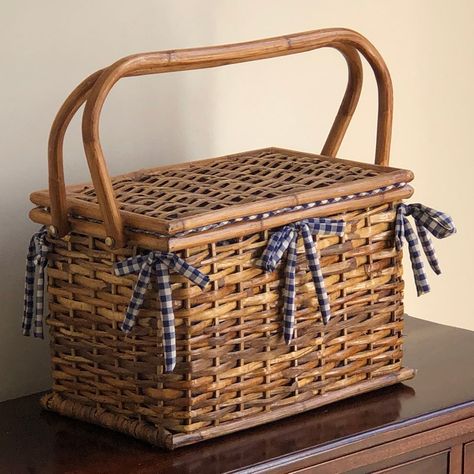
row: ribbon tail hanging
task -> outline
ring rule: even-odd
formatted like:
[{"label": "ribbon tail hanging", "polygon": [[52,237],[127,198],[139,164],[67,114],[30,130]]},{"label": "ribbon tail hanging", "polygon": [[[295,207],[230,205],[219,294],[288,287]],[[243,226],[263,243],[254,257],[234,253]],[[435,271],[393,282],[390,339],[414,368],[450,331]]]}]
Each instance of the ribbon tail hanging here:
[{"label": "ribbon tail hanging", "polygon": [[33,333],[34,337],[42,338],[44,337],[43,330],[44,307],[45,291],[45,269],[47,265],[47,258],[41,255],[38,260],[38,266],[37,264],[38,271],[36,287],[35,310],[34,324],[34,328]]},{"label": "ribbon tail hanging", "polygon": [[44,297],[45,287],[45,269],[48,263],[48,255],[50,248],[46,240],[47,232],[46,227],[43,227],[31,237],[26,262],[25,288],[24,295],[24,307],[22,325],[22,334],[26,336],[31,336],[31,328],[34,322],[33,333],[34,337],[43,338]]},{"label": "ribbon tail hanging", "polygon": [[35,289],[35,274],[36,270],[35,261],[36,249],[35,240],[35,236],[33,236],[30,241],[26,262],[25,286],[24,297],[24,310],[22,324],[22,329],[23,335],[30,336],[33,317]]},{"label": "ribbon tail hanging", "polygon": [[296,306],[296,275],[297,253],[297,232],[294,232],[288,247],[286,268],[285,269],[285,286],[283,292],[284,301],[283,316],[283,334],[286,344],[290,343],[293,337]]},{"label": "ribbon tail hanging", "polygon": [[[121,330],[126,333],[129,333],[135,325],[136,318],[142,305],[143,305],[145,295],[151,279],[152,266],[149,258],[142,265],[140,269],[137,281],[134,287],[131,299],[125,313],[125,316],[121,325]],[[133,272],[133,267],[129,270],[124,270],[120,273],[116,271],[117,274],[125,275]]]},{"label": "ribbon tail hanging", "polygon": [[170,277],[168,267],[163,263],[157,262],[155,266],[155,271],[158,289],[158,295],[162,321],[162,333],[163,350],[165,361],[165,369],[168,373],[174,370],[176,363],[176,346],[175,323],[172,298],[172,293],[170,283]]},{"label": "ribbon tail hanging", "polygon": [[320,260],[320,254],[311,234],[311,232],[307,225],[302,225],[302,234],[304,242],[306,256],[311,273],[322,318],[324,324],[327,324],[330,319],[331,315],[329,299],[325,285]]},{"label": "ribbon tail hanging", "polygon": [[417,295],[420,296],[430,292],[430,288],[424,268],[419,249],[419,244],[418,239],[411,225],[407,219],[404,220],[404,235],[408,245],[411,264],[415,279],[415,283],[417,290]]},{"label": "ribbon tail hanging", "polygon": [[415,220],[418,235],[420,239],[422,247],[429,264],[432,269],[437,275],[441,274],[441,270],[437,259],[435,253],[434,247],[432,241],[427,232],[425,228],[420,224],[418,220]]}]

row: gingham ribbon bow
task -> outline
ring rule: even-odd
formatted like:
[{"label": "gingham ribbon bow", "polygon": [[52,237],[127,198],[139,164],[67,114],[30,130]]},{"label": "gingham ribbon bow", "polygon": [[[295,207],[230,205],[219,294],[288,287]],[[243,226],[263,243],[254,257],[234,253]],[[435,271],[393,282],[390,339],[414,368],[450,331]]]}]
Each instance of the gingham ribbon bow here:
[{"label": "gingham ribbon bow", "polygon": [[33,336],[43,338],[44,292],[45,294],[45,269],[48,263],[48,254],[50,251],[50,244],[46,241],[47,231],[46,227],[42,227],[39,231],[33,234],[29,245],[26,263],[25,288],[24,295],[24,309],[22,325],[22,331],[25,336],[30,336],[31,332],[31,328],[34,320]]},{"label": "gingham ribbon bow", "polygon": [[202,288],[206,286],[210,278],[173,253],[168,253],[153,251],[145,255],[136,255],[114,265],[114,271],[117,276],[122,276],[138,272],[138,278],[134,288],[132,296],[124,317],[121,328],[126,333],[130,332],[135,323],[135,319],[144,301],[144,297],[152,277],[156,278],[158,290],[158,295],[162,317],[163,333],[163,343],[166,371],[172,371],[176,364],[176,348],[174,315],[169,270],[174,270]]},{"label": "gingham ribbon bow", "polygon": [[417,203],[408,205],[400,204],[397,209],[395,229],[395,243],[397,250],[401,250],[404,238],[408,242],[410,258],[415,280],[418,296],[429,292],[430,289],[424,269],[418,238],[409,221],[407,216],[412,216],[415,222],[418,236],[427,259],[433,271],[437,274],[441,273],[432,242],[429,236],[428,232],[438,239],[446,238],[456,232],[454,223],[450,216],[442,212],[432,209],[421,204]]},{"label": "gingham ribbon bow", "polygon": [[296,289],[295,280],[297,257],[297,241],[300,234],[303,236],[305,251],[315,288],[317,298],[323,321],[326,325],[331,316],[329,300],[325,285],[320,263],[320,255],[312,235],[343,235],[346,223],[342,220],[335,220],[324,218],[315,218],[304,220],[284,226],[279,230],[273,233],[261,258],[262,267],[267,271],[274,271],[283,256],[287,251],[287,259],[285,271],[285,285],[283,293],[284,298],[283,317],[283,332],[285,340],[288,344],[293,337],[296,306]]}]

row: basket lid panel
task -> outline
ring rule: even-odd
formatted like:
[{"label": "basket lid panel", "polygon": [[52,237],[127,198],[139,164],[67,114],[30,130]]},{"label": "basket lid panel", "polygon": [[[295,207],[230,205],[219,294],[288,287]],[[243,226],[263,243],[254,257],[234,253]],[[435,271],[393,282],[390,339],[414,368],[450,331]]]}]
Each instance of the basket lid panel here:
[{"label": "basket lid panel", "polygon": [[[197,227],[255,214],[376,189],[392,184],[411,181],[413,176],[410,171],[356,162],[278,148],[267,148],[221,157],[138,171],[113,178],[113,186],[118,203],[126,221],[141,228],[162,232],[171,235]],[[100,217],[95,190],[92,184],[68,186],[67,190],[68,201],[76,213],[84,214],[87,218]],[[32,201],[38,205],[47,206],[49,198],[47,191],[32,194]]]}]

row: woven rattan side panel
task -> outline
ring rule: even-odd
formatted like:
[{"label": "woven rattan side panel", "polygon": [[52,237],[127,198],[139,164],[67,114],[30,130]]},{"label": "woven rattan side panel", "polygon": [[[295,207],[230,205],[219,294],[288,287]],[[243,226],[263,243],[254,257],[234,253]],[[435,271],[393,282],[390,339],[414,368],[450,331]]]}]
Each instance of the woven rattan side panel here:
[{"label": "woven rattan side panel", "polygon": [[[393,247],[393,225],[395,205],[390,204],[345,214],[347,232],[344,237],[320,237],[318,243],[321,253],[326,286],[331,297],[332,319],[325,327],[318,311],[314,288],[301,241],[298,250],[296,336],[288,346],[283,342],[281,334],[281,295],[284,278],[282,272],[266,274],[259,270],[258,259],[267,243],[268,233],[253,234],[231,241],[209,246],[209,257],[201,263],[211,263],[214,280],[212,307],[196,315],[191,324],[191,352],[193,389],[191,393],[192,415],[188,429],[199,429],[295,404],[327,392],[342,389],[362,381],[401,370],[401,338],[403,307],[402,299],[401,256]],[[198,301],[204,302],[205,294]]]},{"label": "woven rattan side panel", "polygon": [[301,243],[298,254],[296,334],[290,345],[285,344],[281,335],[281,310],[282,272],[264,273],[257,263],[268,239],[268,231],[181,251],[180,256],[210,276],[211,284],[203,291],[181,276],[172,275],[178,361],[173,373],[163,374],[160,313],[155,291],[151,287],[131,336],[125,337],[119,328],[136,276],[115,277],[111,268],[114,262],[140,251],[134,247],[111,253],[101,239],[73,233],[68,239],[54,240],[48,271],[51,315],[49,321],[51,337],[54,391],[64,399],[127,419],[166,429],[174,433],[190,433],[271,411],[400,370],[402,351],[402,303],[401,254],[393,248],[393,228],[396,202],[335,216],[347,220],[347,231],[344,237],[322,237],[318,239],[326,286],[331,298],[332,319],[325,327],[318,312],[314,288]]}]

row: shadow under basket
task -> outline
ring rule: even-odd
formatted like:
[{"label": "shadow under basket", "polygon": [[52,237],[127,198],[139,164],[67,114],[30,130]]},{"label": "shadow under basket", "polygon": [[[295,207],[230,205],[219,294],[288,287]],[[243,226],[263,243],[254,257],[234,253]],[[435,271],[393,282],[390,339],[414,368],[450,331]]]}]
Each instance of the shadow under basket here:
[{"label": "shadow under basket", "polygon": [[[394,225],[397,206],[414,191],[407,183],[413,178],[412,172],[388,167],[391,114],[391,83],[386,67],[373,46],[354,31],[332,29],[236,45],[133,56],[86,79],[68,98],[54,121],[50,143],[50,189],[33,193],[31,219],[48,227],[48,265],[49,325],[52,359],[53,391],[41,400],[46,409],[109,428],[170,449],[256,426],[411,378],[415,372],[402,366],[403,299],[402,254],[394,245]],[[123,76],[220,65],[316,49],[323,46],[331,46],[343,52],[349,66],[349,82],[346,94],[321,156],[278,148],[267,148],[234,155],[135,172],[109,179],[95,125],[103,102],[119,72]],[[357,102],[361,83],[359,50],[376,70],[380,101],[376,165],[333,159]],[[296,238],[293,310],[287,309],[289,256],[272,270],[262,268],[262,257],[276,232],[299,232],[295,223],[319,222],[324,219],[345,224],[342,233],[313,232],[314,247],[331,316],[324,318],[320,293],[303,239]],[[210,279],[204,290],[182,273],[170,269],[168,287],[154,277],[142,293],[143,300],[128,334],[121,326],[140,277],[137,273],[117,274],[117,263],[138,257],[170,258],[171,253]],[[86,99],[84,140],[94,184],[64,186],[62,163],[62,139],[72,115]],[[169,288],[176,350],[171,369],[166,370],[166,332],[170,330],[163,316],[163,291]],[[285,310],[294,316],[291,336],[285,341],[282,330]]]}]

